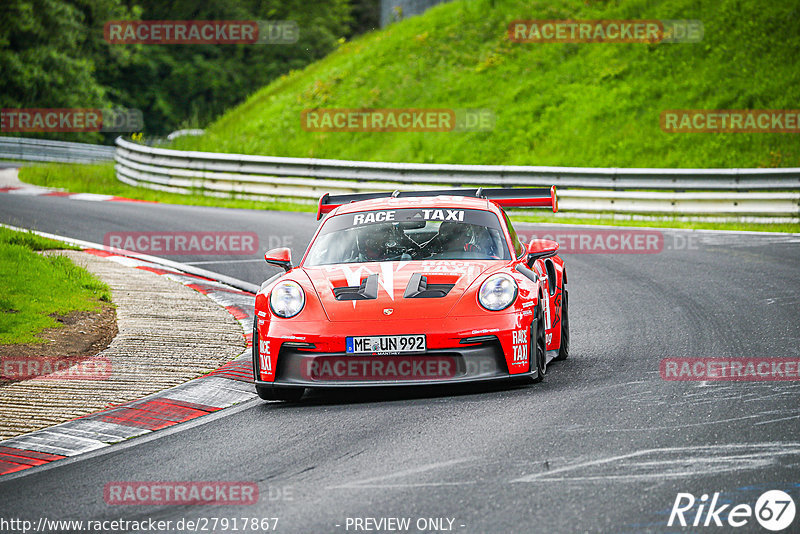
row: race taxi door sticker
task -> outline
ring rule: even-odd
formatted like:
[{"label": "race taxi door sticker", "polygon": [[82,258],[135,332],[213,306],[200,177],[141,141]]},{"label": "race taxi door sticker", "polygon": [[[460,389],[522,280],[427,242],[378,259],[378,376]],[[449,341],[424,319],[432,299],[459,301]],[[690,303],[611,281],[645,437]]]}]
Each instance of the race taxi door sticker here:
[{"label": "race taxi door sticker", "polygon": [[263,340],[259,339],[259,368],[262,381],[263,380],[274,380],[274,375],[273,364],[271,356],[270,346],[271,340]]},{"label": "race taxi door sticker", "polygon": [[527,367],[529,358],[529,337],[527,329],[521,329],[512,331],[512,345],[513,351],[512,366],[520,366]]}]

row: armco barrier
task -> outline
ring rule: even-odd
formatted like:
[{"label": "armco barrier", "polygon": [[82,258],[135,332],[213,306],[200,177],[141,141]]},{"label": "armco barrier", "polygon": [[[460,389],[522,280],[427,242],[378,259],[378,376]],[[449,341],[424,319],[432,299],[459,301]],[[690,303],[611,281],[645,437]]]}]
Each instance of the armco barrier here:
[{"label": "armco barrier", "polygon": [[762,169],[631,169],[396,163],[277,157],[171,150],[140,145],[118,138],[115,159],[118,179],[131,185],[184,194],[199,192],[212,196],[263,199],[288,198],[307,202],[316,201],[325,191],[333,194],[401,189],[422,190],[440,186],[558,186],[560,210],[580,212],[659,213],[687,215],[725,214],[797,217],[800,213],[800,168]]},{"label": "armco barrier", "polygon": [[114,160],[115,147],[109,146],[59,141],[17,137],[0,137],[0,159],[9,159],[29,161],[78,163],[87,163]]}]

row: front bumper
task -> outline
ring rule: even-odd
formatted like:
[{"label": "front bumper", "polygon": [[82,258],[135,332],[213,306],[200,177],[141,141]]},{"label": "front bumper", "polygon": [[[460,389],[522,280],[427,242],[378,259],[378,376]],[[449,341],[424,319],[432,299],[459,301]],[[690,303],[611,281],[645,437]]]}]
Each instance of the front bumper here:
[{"label": "front bumper", "polygon": [[431,350],[423,354],[390,356],[374,355],[355,355],[343,353],[324,353],[285,347],[280,350],[274,383],[256,380],[256,385],[263,386],[321,388],[352,387],[421,386],[508,379],[526,376],[535,377],[537,372],[534,365],[532,372],[510,374],[499,341],[495,340],[477,345]]},{"label": "front bumper", "polygon": [[[497,313],[432,320],[416,319],[365,321],[298,321],[291,319],[257,319],[254,335],[254,365],[256,384],[290,387],[342,387],[444,384],[509,378],[535,374],[535,365],[529,366],[531,322],[535,319],[532,309],[519,312]],[[346,336],[404,335],[424,332],[427,340],[427,353],[399,356],[346,354]],[[386,362],[384,368],[364,368],[365,362]],[[436,361],[434,369],[427,369],[428,361]],[[421,374],[419,365],[426,365]]]}]

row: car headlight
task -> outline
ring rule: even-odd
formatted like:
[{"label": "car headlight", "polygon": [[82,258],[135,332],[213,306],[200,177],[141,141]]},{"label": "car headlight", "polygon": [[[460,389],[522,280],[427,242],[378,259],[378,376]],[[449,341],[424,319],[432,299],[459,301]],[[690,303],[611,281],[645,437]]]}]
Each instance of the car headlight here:
[{"label": "car headlight", "polygon": [[296,316],[303,309],[305,302],[305,297],[304,292],[300,285],[293,281],[284,281],[277,284],[272,290],[270,296],[270,306],[273,313],[279,317],[288,318]]},{"label": "car headlight", "polygon": [[478,295],[478,299],[481,305],[488,310],[493,311],[500,311],[510,306],[516,299],[518,292],[518,288],[517,284],[513,278],[506,274],[495,274],[486,279],[481,286]]}]

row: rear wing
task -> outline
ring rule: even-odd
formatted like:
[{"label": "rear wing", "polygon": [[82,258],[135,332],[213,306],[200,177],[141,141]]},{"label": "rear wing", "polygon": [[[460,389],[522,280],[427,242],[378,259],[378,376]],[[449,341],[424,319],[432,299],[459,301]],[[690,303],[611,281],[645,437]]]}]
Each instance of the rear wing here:
[{"label": "rear wing", "polygon": [[478,198],[483,198],[491,201],[503,208],[524,207],[536,207],[551,208],[555,214],[558,210],[558,203],[556,187],[546,188],[488,188],[466,189],[434,190],[399,192],[401,191],[387,192],[362,193],[330,196],[327,192],[319,200],[317,215],[317,220],[341,205],[364,200],[383,198],[399,198],[447,196],[458,196]]}]

